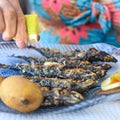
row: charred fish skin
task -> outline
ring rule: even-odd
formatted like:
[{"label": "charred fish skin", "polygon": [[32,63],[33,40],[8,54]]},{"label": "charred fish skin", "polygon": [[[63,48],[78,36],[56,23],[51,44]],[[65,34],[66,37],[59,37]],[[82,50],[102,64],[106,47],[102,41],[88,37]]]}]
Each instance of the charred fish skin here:
[{"label": "charred fish skin", "polygon": [[85,51],[78,50],[77,53],[70,57],[73,59],[86,60],[87,60],[91,62],[99,62],[97,61],[106,62],[115,62],[116,64],[117,60],[117,59],[111,55],[104,51],[98,50],[94,48],[91,48]]},{"label": "charred fish skin", "polygon": [[87,50],[85,57],[84,55],[85,58],[83,58],[91,62],[99,61],[106,62],[115,62],[116,64],[117,60],[117,59],[104,51],[98,50],[94,49],[96,48],[91,48],[91,50],[90,48],[88,52]]},{"label": "charred fish skin", "polygon": [[86,70],[79,68],[76,68],[72,69],[67,69],[61,72],[63,73],[59,76],[62,78],[71,78],[75,80],[80,79],[86,78],[95,80],[99,79],[100,75],[99,77],[96,73],[91,72],[93,71]]},{"label": "charred fish skin", "polygon": [[26,59],[27,62],[28,60],[31,65],[32,62],[38,65],[42,65],[41,66],[47,63],[48,62],[51,64],[54,62],[62,64],[66,66],[66,68],[82,68],[86,70],[88,70],[88,69],[93,72],[98,73],[99,70],[99,75],[104,77],[105,76],[107,71],[104,71],[110,69],[111,67],[111,65],[107,64],[100,64],[102,65],[96,64],[92,64],[88,61],[84,60],[86,61],[75,60],[71,60],[64,58],[62,58],[58,60],[55,58],[37,58],[31,57],[19,56],[21,57],[17,56],[20,58]]},{"label": "charred fish skin", "polygon": [[66,69],[64,65],[57,64],[49,66],[50,65],[46,66],[39,66],[34,64],[34,65],[27,64],[21,63],[16,64],[18,65],[13,65],[10,67],[8,68],[12,68],[10,69],[14,68],[19,71],[20,71],[20,73],[27,76],[28,75],[39,76],[54,77],[64,78],[68,79],[66,78],[71,78],[75,80],[80,79],[86,78],[96,80],[100,78],[102,76],[100,76],[93,72],[89,70],[85,70],[80,68],[68,69]]},{"label": "charred fish skin", "polygon": [[[54,65],[56,66],[42,67],[38,67],[40,66],[35,67],[27,66],[29,65],[24,66],[18,65],[20,66],[24,69],[21,70],[21,73],[26,74],[30,74],[34,76],[34,75],[41,76],[53,77],[58,76],[61,74],[62,68],[63,67],[65,66],[58,66]],[[57,66],[57,70],[56,68]]]},{"label": "charred fish skin", "polygon": [[63,64],[68,68],[81,68],[87,70],[89,70],[95,73],[99,73],[100,77],[104,77],[106,74],[107,70],[111,68],[111,65],[107,64],[103,64],[99,65],[100,64],[94,64],[96,65],[89,63],[91,62],[86,61],[72,60],[68,60],[62,59],[62,61],[58,61],[62,64]]},{"label": "charred fish skin", "polygon": [[35,64],[31,65],[33,64],[20,63],[18,63],[14,65],[10,65],[0,64],[0,68],[9,68],[10,69],[19,71],[21,74],[22,75],[29,76],[27,75],[34,76],[42,76],[53,77],[61,75],[61,71],[63,70],[64,66],[65,65],[58,65],[46,66],[42,67],[44,66],[40,66]]},{"label": "charred fish skin", "polygon": [[[59,50],[57,50],[46,48],[39,48],[41,49],[33,47],[32,48],[38,51],[43,55],[48,58],[49,58],[53,57],[51,58],[57,57],[55,58],[60,58],[64,57],[73,59],[86,60],[90,61],[91,62],[99,61],[106,62],[117,62],[117,59],[104,51],[98,50],[94,48],[90,48],[89,50],[81,50],[67,51],[63,53]],[[67,54],[68,53],[70,54]]]},{"label": "charred fish skin", "polygon": [[63,57],[63,53],[58,49],[54,49],[44,48],[37,48],[33,46],[31,46],[27,47],[35,50],[42,54],[44,56],[48,58],[52,58],[55,57],[59,58]]},{"label": "charred fish skin", "polygon": [[41,76],[53,77],[60,76],[62,72],[62,71],[64,68],[64,66],[62,65],[58,65],[46,66],[42,67],[44,66],[39,66],[35,64],[34,65],[28,64],[19,63],[16,65],[16,69],[17,67],[18,69],[21,73],[21,74],[26,75],[31,75],[36,76],[34,75]]},{"label": "charred fish skin", "polygon": [[107,53],[104,51],[96,50],[95,48],[91,48],[88,50],[84,51],[80,52],[82,51],[78,52],[72,56],[71,55],[71,59],[82,60],[86,60],[92,63],[93,62],[99,62],[97,61],[106,62],[115,62],[116,64],[117,60],[117,59],[111,55]]},{"label": "charred fish skin", "polygon": [[97,81],[90,79],[81,79],[80,81],[80,79],[76,81],[76,80],[71,79],[67,79],[53,78],[41,77],[37,76],[29,77],[26,76],[26,78],[27,78],[31,81],[42,87],[58,88],[63,88],[72,90],[82,92],[80,91],[84,91],[93,85],[97,82],[100,80],[95,80]]},{"label": "charred fish skin", "polygon": [[80,61],[82,60],[73,60],[66,58],[59,58],[61,59],[53,58],[41,58],[33,57],[19,56],[15,56],[15,57],[24,59],[26,61],[30,63],[30,65],[33,61],[34,63],[35,64],[43,66],[41,65],[43,65],[47,62],[52,62],[50,63],[54,62],[59,63],[64,65],[68,68],[85,68],[86,67],[87,69],[88,65],[91,65],[91,67],[94,66],[98,67],[99,66],[103,67],[101,68],[107,70],[111,68],[111,65],[107,64],[96,64],[98,63],[94,64],[96,63],[93,64],[90,62],[86,60]]},{"label": "charred fish skin", "polygon": [[59,59],[57,58],[41,58],[33,57],[19,56],[13,56],[11,57],[15,57],[23,59],[31,64],[33,62],[36,64],[40,65],[44,65],[45,62],[54,62],[62,64],[69,68],[77,67],[81,67],[80,66],[85,64],[86,65],[90,65],[91,63],[90,62],[85,60],[85,61],[76,60],[72,60],[68,58],[64,58],[64,57]]},{"label": "charred fish skin", "polygon": [[101,69],[106,70],[108,70],[112,68],[113,67],[109,64],[103,63],[104,64],[93,63],[92,65],[96,67],[101,67]]},{"label": "charred fish skin", "polygon": [[28,56],[30,57],[24,56],[11,56],[13,57],[20,58],[24,60],[30,64],[33,62],[34,64],[41,65],[41,66],[44,65],[45,62],[57,62],[59,60],[56,58],[40,58],[34,57]]},{"label": "charred fish skin", "polygon": [[62,52],[58,49],[42,48],[37,48],[33,46],[32,46],[27,47],[33,49],[37,51],[47,58],[55,58],[53,57],[57,58],[61,58],[66,57],[67,58],[71,57],[75,57],[76,54],[86,52],[83,50],[77,50],[71,51],[71,50],[63,52],[65,53]]},{"label": "charred fish skin", "polygon": [[82,95],[83,94],[78,93],[78,92],[65,89],[57,88],[50,89],[45,87],[43,87],[42,90],[44,96],[44,100],[42,104],[42,106],[46,107],[49,106],[55,106],[68,105],[77,103],[85,99],[84,98]]},{"label": "charred fish skin", "polygon": [[86,50],[80,50],[74,49],[76,50],[68,50],[63,53],[65,57],[66,55],[68,58],[72,58],[73,57],[74,59],[75,55],[79,55],[77,54],[86,52]]},{"label": "charred fish skin", "polygon": [[78,60],[74,60],[66,58],[62,58],[57,61],[57,62],[62,64],[66,66],[68,68],[82,68],[82,66],[86,65],[90,65],[92,64],[88,61],[84,60],[85,61]]},{"label": "charred fish skin", "polygon": [[96,74],[88,70],[81,69],[77,68],[73,69],[66,69],[65,66],[59,64],[57,65],[48,66],[44,67],[34,66],[33,69],[30,65],[18,64],[18,66],[21,70],[22,68],[21,73],[25,74],[23,73],[28,74],[26,73],[33,75],[41,76],[52,77],[67,78],[71,78],[76,80],[78,79],[87,78],[95,80],[99,79],[99,77],[101,77]]},{"label": "charred fish skin", "polygon": [[[26,56],[19,56],[11,55],[13,56],[9,56],[12,57],[19,58],[24,60],[29,63],[33,62],[31,61],[35,61],[39,58],[36,57]],[[41,60],[42,62],[42,59]]]}]

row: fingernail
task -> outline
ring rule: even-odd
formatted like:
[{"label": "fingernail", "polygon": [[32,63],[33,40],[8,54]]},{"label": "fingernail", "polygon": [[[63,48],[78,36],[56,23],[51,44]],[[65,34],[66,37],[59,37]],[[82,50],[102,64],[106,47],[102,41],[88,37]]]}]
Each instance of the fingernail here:
[{"label": "fingernail", "polygon": [[26,46],[25,42],[21,41],[17,41],[16,43],[19,48],[25,48]]}]

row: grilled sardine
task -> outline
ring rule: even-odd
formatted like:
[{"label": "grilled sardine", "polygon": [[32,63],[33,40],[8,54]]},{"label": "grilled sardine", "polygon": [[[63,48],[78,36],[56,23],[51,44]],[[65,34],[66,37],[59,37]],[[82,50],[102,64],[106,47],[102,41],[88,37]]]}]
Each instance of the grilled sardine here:
[{"label": "grilled sardine", "polygon": [[42,87],[43,94],[44,96],[44,100],[42,104],[42,106],[55,106],[68,105],[77,103],[85,99],[84,98],[79,92],[78,92],[65,89],[57,88],[55,88],[51,89],[46,87]]},{"label": "grilled sardine", "polygon": [[95,80],[97,81],[90,79],[86,79],[76,80],[78,81],[71,79],[67,79],[53,78],[42,77],[36,76],[31,76],[33,77],[26,76],[26,78],[40,86],[44,87],[57,88],[64,88],[76,91],[84,91],[86,90],[99,81],[100,80]]},{"label": "grilled sardine", "polygon": [[98,50],[94,49],[96,48],[91,48],[88,50],[79,50],[69,51],[63,52],[57,49],[41,48],[37,48],[32,46],[29,48],[31,48],[38,51],[39,52],[43,55],[48,58],[63,58],[63,57],[67,58],[83,60],[87,60],[91,62],[99,61],[106,62],[117,62],[117,59],[104,51]]}]

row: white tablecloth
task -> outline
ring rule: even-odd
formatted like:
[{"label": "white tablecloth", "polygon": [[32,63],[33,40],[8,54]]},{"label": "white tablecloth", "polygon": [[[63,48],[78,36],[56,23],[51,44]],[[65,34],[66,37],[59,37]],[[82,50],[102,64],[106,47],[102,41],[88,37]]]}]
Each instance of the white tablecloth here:
[{"label": "white tablecloth", "polygon": [[15,114],[0,112],[0,120],[120,120],[120,102],[116,101],[117,102],[108,102],[101,104],[96,105],[92,107],[87,108],[82,110],[72,111],[74,112],[63,113],[57,114],[51,113],[33,114],[31,113],[27,114]]}]

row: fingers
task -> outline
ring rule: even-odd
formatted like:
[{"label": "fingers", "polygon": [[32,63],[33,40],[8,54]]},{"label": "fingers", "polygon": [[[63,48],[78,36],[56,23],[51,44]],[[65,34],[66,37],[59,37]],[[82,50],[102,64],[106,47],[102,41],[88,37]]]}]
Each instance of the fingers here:
[{"label": "fingers", "polygon": [[17,25],[17,29],[16,38],[16,43],[19,48],[23,48],[26,47],[28,38],[26,30],[25,20],[23,15],[19,14]]},{"label": "fingers", "polygon": [[16,40],[16,43],[19,48],[23,48],[26,47],[28,39],[27,31],[26,28],[25,19],[22,11],[20,7],[19,1],[17,0],[15,0],[13,3],[13,0],[9,0],[9,1],[12,5],[12,7],[13,5],[15,9],[17,14],[17,28],[16,32],[17,30],[16,34],[16,38],[15,36]]},{"label": "fingers", "polygon": [[13,0],[0,0],[0,32],[2,33],[4,41],[5,40],[9,40],[13,38],[17,39],[16,40],[16,43],[19,48],[23,48],[26,47],[27,43],[28,36],[27,35],[25,20],[24,15],[20,7],[19,0],[14,0],[14,3]]},{"label": "fingers", "polygon": [[15,35],[16,33],[16,11],[15,13],[14,9],[10,8],[9,7],[7,11],[6,8],[3,12],[4,15],[5,29],[3,33],[3,39],[8,40],[12,39]]},{"label": "fingers", "polygon": [[5,0],[5,1],[1,3],[0,1],[0,9],[1,7],[0,14],[0,20],[2,21],[1,25],[2,23],[2,26],[0,26],[1,32],[3,32],[3,38],[4,40],[8,40],[14,37],[16,32],[16,13],[14,9],[14,7],[13,9],[9,2]]},{"label": "fingers", "polygon": [[3,18],[3,14],[1,8],[0,9],[0,33],[2,33],[4,31],[5,27],[4,19]]}]

